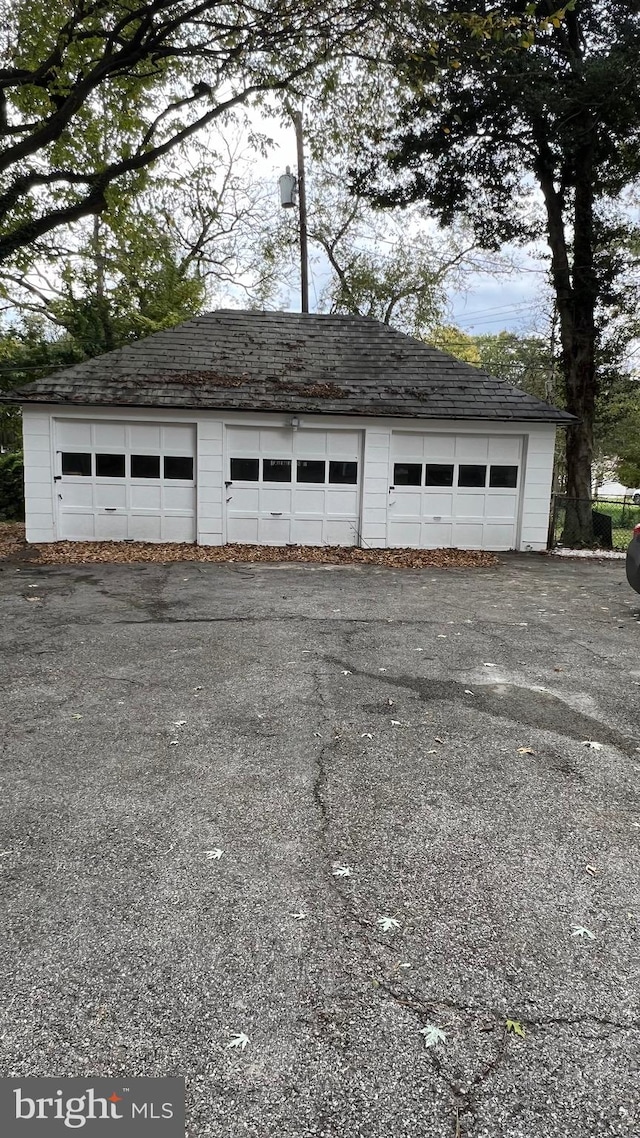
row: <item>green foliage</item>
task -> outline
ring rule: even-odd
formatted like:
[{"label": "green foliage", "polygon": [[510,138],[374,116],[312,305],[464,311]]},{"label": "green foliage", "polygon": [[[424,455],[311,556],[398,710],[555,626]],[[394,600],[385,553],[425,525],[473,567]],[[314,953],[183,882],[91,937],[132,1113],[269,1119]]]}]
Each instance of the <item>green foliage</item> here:
[{"label": "green foliage", "polygon": [[22,453],[17,451],[11,451],[4,454],[0,453],[0,521],[18,521],[24,519],[24,481],[23,458]]},{"label": "green foliage", "polygon": [[[496,249],[504,242],[527,242],[545,237],[551,251],[551,280],[558,310],[564,404],[578,419],[566,432],[567,491],[573,499],[587,499],[590,494],[597,392],[606,372],[619,370],[632,326],[624,317],[639,283],[630,276],[631,230],[615,200],[640,179],[640,101],[637,97],[637,62],[640,51],[640,7],[612,0],[581,0],[554,13],[552,4],[533,33],[521,33],[521,51],[504,51],[502,33],[488,37],[468,20],[458,21],[459,34],[454,53],[451,36],[420,32],[420,12],[435,9],[444,25],[456,25],[456,3],[418,4],[410,52],[405,35],[396,37],[393,56],[399,104],[395,122],[382,145],[379,129],[373,127],[361,148],[355,185],[382,207],[427,202],[443,225],[463,217],[484,249]],[[523,29],[517,22],[544,13],[544,6],[514,0],[499,7],[503,26]],[[576,525],[588,545],[590,517],[588,509]]]}]

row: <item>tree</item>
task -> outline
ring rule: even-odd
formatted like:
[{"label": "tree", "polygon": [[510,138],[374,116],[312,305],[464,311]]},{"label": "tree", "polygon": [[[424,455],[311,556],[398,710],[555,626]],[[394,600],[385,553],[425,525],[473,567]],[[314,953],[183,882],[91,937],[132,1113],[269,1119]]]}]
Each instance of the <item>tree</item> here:
[{"label": "tree", "polygon": [[343,0],[237,0],[234,4],[221,0],[79,0],[49,0],[44,20],[35,19],[29,0],[0,0],[5,62],[0,71],[0,264],[35,248],[45,234],[85,217],[103,213],[120,195],[140,188],[151,165],[248,100],[286,87],[318,66],[371,21],[372,6]]},{"label": "tree", "polygon": [[456,4],[434,3],[443,20],[440,34],[421,33],[421,4],[413,6],[411,52],[406,49],[406,25],[396,43],[394,58],[397,83],[402,90],[395,134],[382,147],[375,132],[356,173],[356,185],[385,207],[426,201],[444,225],[461,216],[472,225],[478,241],[488,249],[508,241],[529,241],[544,235],[550,250],[551,277],[557,310],[566,409],[579,418],[567,431],[567,494],[576,504],[567,514],[566,541],[590,543],[592,535],[590,496],[598,374],[598,351],[620,273],[619,255],[625,220],[613,203],[640,175],[640,101],[637,96],[637,63],[640,47],[640,6],[607,0],[574,0],[558,12],[553,1],[535,4],[512,0],[500,8],[503,19],[518,21],[533,12],[538,22],[537,30],[519,30],[520,51],[503,51],[498,33],[492,39],[463,21],[454,37]]}]

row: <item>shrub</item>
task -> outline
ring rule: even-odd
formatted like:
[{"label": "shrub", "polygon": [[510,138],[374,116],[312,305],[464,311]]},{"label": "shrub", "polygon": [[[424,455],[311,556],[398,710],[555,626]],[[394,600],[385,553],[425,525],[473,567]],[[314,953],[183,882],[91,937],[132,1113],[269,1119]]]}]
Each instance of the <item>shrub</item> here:
[{"label": "shrub", "polygon": [[24,519],[24,469],[22,451],[12,451],[0,455],[0,521],[18,521]]}]

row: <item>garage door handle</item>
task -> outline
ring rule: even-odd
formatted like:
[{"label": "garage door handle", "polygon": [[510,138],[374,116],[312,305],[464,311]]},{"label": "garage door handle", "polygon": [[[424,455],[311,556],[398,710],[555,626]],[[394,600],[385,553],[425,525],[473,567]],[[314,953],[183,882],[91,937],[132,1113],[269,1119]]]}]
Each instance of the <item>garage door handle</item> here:
[{"label": "garage door handle", "polygon": [[276,512],[272,511],[271,514],[271,516],[282,516],[282,511]]},{"label": "garage door handle", "polygon": [[105,512],[115,512],[117,508],[113,507],[107,507],[106,509],[105,507]]}]

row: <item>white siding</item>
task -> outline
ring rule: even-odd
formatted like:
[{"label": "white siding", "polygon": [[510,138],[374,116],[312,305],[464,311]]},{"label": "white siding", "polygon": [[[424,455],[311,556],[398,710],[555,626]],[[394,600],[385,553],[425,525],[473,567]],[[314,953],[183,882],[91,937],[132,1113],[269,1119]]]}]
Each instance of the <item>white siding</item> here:
[{"label": "white siding", "polygon": [[525,551],[541,551],[546,549],[547,543],[553,472],[556,430],[554,426],[535,424],[530,427],[526,441],[525,472],[525,481],[522,498],[519,549]]},{"label": "white siding", "polygon": [[52,461],[51,426],[52,420],[48,409],[25,407],[23,411],[23,430],[25,490],[26,536],[28,542],[50,542],[56,540],[54,488]]},{"label": "white siding", "polygon": [[[197,542],[204,545],[226,542],[226,479],[225,428],[262,426],[289,431],[290,416],[253,413],[194,412],[136,408],[42,407],[23,409],[27,527],[27,541],[35,542],[57,540],[57,504],[54,477],[51,426],[53,417],[66,420],[123,421],[153,424],[197,423],[196,470],[197,514]],[[521,495],[516,547],[523,550],[543,550],[546,546],[556,427],[542,424],[431,421],[378,419],[374,417],[299,415],[301,429],[362,431],[364,436],[361,544],[368,548],[384,548],[387,542],[392,433],[400,431],[424,432],[429,435],[491,435],[493,454],[498,458],[503,438],[506,456],[514,436],[523,440]]]},{"label": "white siding", "polygon": [[224,493],[223,456],[223,424],[221,419],[200,418],[198,422],[197,463],[197,542],[201,545],[222,545],[224,540]]}]

